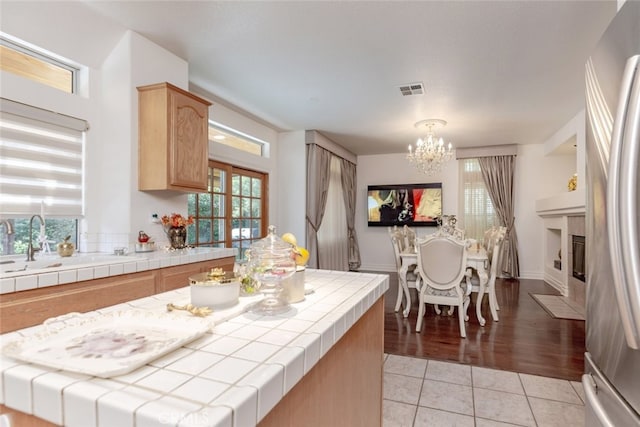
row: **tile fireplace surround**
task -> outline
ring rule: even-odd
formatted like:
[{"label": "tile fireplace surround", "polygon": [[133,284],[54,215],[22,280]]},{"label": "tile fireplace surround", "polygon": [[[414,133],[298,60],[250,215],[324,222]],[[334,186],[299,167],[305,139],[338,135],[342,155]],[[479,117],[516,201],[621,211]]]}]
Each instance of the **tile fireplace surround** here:
[{"label": "tile fireplace surround", "polygon": [[[573,249],[572,240],[573,236],[585,236],[585,192],[577,190],[565,194],[536,201],[536,208],[538,215],[544,219],[545,234],[544,241],[544,281],[556,288],[561,294],[583,305],[585,300],[585,283],[574,277],[572,272],[573,258]],[[560,269],[556,267],[560,260]]]}]

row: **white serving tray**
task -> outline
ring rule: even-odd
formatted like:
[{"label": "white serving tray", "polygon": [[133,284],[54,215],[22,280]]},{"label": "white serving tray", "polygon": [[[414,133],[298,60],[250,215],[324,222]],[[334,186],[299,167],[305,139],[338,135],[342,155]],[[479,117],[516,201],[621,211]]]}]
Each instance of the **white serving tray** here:
[{"label": "white serving tray", "polygon": [[176,349],[206,333],[211,328],[211,321],[202,318],[177,316],[170,314],[163,314],[142,310],[127,310],[104,313],[94,313],[86,314],[74,313],[44,321],[42,332],[7,343],[2,349],[3,355],[20,360],[58,369],[106,378],[128,373]]}]

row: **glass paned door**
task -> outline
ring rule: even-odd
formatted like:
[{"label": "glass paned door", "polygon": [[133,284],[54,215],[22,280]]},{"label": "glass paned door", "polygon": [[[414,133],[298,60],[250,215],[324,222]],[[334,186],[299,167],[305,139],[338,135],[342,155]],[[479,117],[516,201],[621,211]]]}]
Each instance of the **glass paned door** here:
[{"label": "glass paned door", "polygon": [[246,251],[253,242],[263,237],[265,226],[267,220],[264,215],[266,204],[265,193],[268,175],[258,172],[244,169],[218,162],[210,162],[207,193],[189,194],[189,214],[194,216],[195,222],[190,226],[188,234],[189,243],[196,246],[223,247],[233,247],[238,248],[237,260],[244,260]]}]

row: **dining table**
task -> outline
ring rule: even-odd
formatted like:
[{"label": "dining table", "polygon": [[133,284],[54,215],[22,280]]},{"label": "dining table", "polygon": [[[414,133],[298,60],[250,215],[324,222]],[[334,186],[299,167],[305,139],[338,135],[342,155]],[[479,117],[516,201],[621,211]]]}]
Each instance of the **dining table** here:
[{"label": "dining table", "polygon": [[[497,301],[495,297],[495,289],[487,289],[489,263],[488,254],[483,246],[472,244],[466,248],[467,254],[467,259],[466,263],[467,267],[472,268],[476,270],[479,278],[479,287],[476,305],[476,316],[481,326],[485,325],[486,321],[481,312],[482,302],[485,293],[489,293],[489,304],[493,319],[497,321]],[[411,305],[411,295],[407,283],[407,274],[410,268],[417,266],[418,258],[417,252],[413,251],[400,253],[402,264],[399,273],[399,280],[405,296],[407,303],[403,312],[404,317],[408,317]],[[467,294],[471,294],[471,287],[468,287]],[[420,291],[418,284],[417,286],[418,292]]]}]

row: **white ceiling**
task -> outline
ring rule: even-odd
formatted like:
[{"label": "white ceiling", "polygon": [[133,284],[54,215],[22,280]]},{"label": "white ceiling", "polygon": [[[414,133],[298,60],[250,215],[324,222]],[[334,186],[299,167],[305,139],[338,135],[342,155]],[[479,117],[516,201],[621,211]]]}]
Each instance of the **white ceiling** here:
[{"label": "white ceiling", "polygon": [[[617,10],[615,0],[603,1],[373,1],[297,1],[293,2],[179,1],[90,1],[86,4],[188,61],[191,83],[282,130],[315,129],[356,154],[402,153],[421,133],[413,123],[428,118],[441,118],[449,124],[438,133],[457,147],[518,143],[542,143],[583,108],[584,61]],[[426,87],[425,95],[402,97],[398,86],[421,81]]]}]

